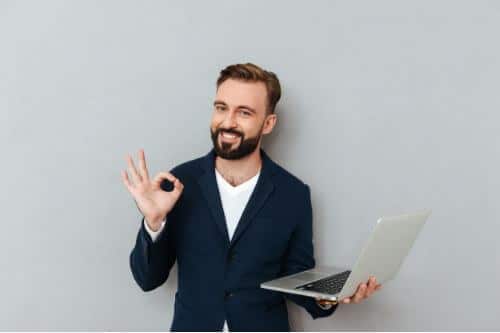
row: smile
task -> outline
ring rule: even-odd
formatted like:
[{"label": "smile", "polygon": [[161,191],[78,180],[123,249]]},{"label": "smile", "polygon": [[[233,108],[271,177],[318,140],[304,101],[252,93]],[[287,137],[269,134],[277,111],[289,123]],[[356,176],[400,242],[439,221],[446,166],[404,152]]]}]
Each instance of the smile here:
[{"label": "smile", "polygon": [[234,138],[238,137],[238,135],[224,132],[220,133],[223,134],[221,135],[227,138]]},{"label": "smile", "polygon": [[231,133],[221,132],[221,138],[225,140],[225,141],[229,141],[233,142],[237,140],[239,137],[239,135],[233,134]]}]

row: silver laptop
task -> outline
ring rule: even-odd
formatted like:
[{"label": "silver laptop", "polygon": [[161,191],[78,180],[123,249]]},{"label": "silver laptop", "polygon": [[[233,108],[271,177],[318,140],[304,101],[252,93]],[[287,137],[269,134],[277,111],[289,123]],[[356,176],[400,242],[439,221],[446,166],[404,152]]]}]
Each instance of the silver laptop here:
[{"label": "silver laptop", "polygon": [[352,269],[344,269],[336,267],[321,266],[291,275],[272,280],[261,284],[261,288],[288,293],[320,298],[338,302],[345,297],[350,297],[355,293],[359,284],[368,281],[370,275],[376,276],[377,283],[382,284],[393,278],[399,270],[404,259],[407,255],[425,222],[432,211],[423,211],[417,213],[379,218],[373,231]]}]

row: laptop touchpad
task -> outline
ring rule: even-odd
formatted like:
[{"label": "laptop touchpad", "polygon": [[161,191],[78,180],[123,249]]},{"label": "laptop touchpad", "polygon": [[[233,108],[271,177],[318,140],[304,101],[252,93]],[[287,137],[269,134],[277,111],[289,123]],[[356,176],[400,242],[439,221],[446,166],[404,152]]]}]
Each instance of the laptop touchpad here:
[{"label": "laptop touchpad", "polygon": [[325,277],[326,276],[325,274],[310,272],[305,272],[303,273],[298,275],[293,278],[301,280],[308,282],[306,281],[312,281],[321,279]]}]

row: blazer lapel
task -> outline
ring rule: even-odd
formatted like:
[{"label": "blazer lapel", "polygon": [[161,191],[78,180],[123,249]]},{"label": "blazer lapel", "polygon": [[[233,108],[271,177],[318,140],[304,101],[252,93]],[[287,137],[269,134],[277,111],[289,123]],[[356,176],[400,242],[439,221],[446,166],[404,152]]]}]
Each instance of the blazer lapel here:
[{"label": "blazer lapel", "polygon": [[205,171],[198,181],[202,191],[202,193],[207,201],[209,208],[218,228],[222,233],[225,240],[229,245],[229,237],[226,223],[217,183],[215,176],[215,152],[213,148],[202,160],[202,167]]},{"label": "blazer lapel", "polygon": [[274,189],[274,185],[272,181],[272,175],[275,170],[274,162],[269,158],[265,152],[261,149],[262,167],[257,183],[246,205],[235,231],[230,242],[225,217],[215,176],[215,151],[213,148],[202,160],[201,166],[205,171],[198,181],[203,195],[207,201],[212,215],[218,228],[222,233],[229,246],[233,246],[234,244],[241,236],[251,223],[256,213],[258,212]]}]

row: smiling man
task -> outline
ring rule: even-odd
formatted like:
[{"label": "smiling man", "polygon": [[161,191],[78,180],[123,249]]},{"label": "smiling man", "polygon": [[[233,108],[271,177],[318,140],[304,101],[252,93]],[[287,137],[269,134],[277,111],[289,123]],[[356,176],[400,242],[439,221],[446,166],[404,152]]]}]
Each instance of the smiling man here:
[{"label": "smiling man", "polygon": [[[281,96],[280,84],[276,75],[253,64],[248,63],[231,65],[222,70],[218,79],[210,130],[213,147],[206,155],[178,165],[169,172],[163,171],[150,180],[143,149],[139,151],[138,168],[134,165],[131,155],[127,155],[129,178],[127,171],[122,171],[122,180],[144,217],[130,256],[130,264],[134,279],[144,291],[154,290],[166,281],[174,262],[178,263],[178,290],[175,296],[174,314],[171,331],[290,331],[285,298],[303,307],[314,319],[331,315],[339,305],[308,297],[281,293],[259,288],[262,282],[315,267],[312,228],[312,211],[309,186],[274,162],[261,147],[263,136],[272,132],[277,120],[275,108]],[[353,297],[342,299],[341,303],[358,303],[380,287],[373,278],[365,284],[361,284]],[[165,178],[173,182],[174,188],[171,192],[164,192],[159,185]]]}]

